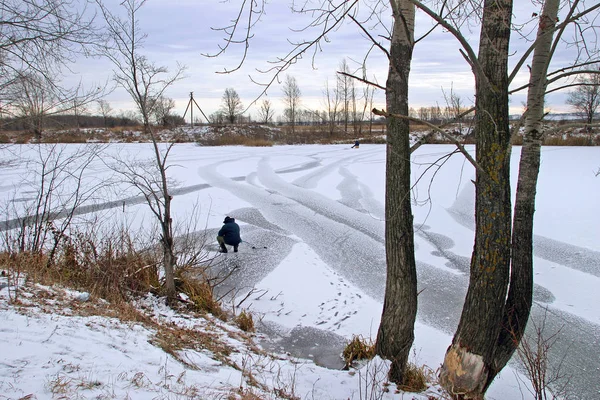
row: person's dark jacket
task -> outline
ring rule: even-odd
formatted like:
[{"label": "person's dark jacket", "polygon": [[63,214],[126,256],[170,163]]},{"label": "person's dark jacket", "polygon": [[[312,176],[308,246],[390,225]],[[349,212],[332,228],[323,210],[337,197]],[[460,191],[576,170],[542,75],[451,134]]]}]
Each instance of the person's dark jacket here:
[{"label": "person's dark jacket", "polygon": [[219,230],[218,235],[223,237],[226,244],[230,245],[235,246],[239,245],[242,241],[240,235],[240,229],[239,225],[235,222],[235,218],[227,217],[226,216],[223,227]]}]

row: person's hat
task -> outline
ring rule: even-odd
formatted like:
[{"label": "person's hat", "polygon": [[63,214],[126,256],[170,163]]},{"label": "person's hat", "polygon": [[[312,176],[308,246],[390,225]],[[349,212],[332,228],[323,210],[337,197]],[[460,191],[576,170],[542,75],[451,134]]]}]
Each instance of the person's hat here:
[{"label": "person's hat", "polygon": [[226,216],[223,222],[224,223],[232,222],[234,220],[228,216]]}]

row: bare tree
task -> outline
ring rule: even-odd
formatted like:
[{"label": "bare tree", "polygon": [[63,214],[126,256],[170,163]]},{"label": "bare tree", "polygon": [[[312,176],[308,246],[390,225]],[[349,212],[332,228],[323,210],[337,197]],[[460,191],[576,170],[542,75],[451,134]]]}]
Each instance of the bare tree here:
[{"label": "bare tree", "polygon": [[446,103],[446,107],[447,119],[456,121],[458,124],[458,131],[462,134],[463,128],[462,123],[463,125],[464,112],[468,109],[463,104],[463,99],[454,89],[452,84],[449,93],[442,89],[443,96]]},{"label": "bare tree", "polygon": [[[546,0],[541,15],[534,13],[538,26],[538,36],[518,61],[512,73],[508,73],[508,53],[512,12],[512,1],[485,1],[482,15],[474,2],[444,2],[440,10],[455,7],[449,15],[440,12],[436,13],[416,0],[410,0],[461,42],[463,55],[468,61],[476,80],[476,121],[477,153],[474,163],[477,173],[476,184],[476,233],[469,287],[459,325],[440,372],[441,383],[448,391],[459,398],[481,398],[497,374],[506,364],[518,345],[529,315],[531,304],[533,260],[532,249],[533,216],[537,178],[539,171],[539,147],[542,134],[543,102],[548,86],[575,74],[574,68],[598,61],[576,59],[572,66],[548,74],[549,64],[558,45],[565,39],[562,35],[569,24],[587,23],[589,28],[595,19],[584,17],[600,7],[600,3],[587,7],[583,1],[575,1],[568,4],[567,17],[561,24],[557,23],[558,0]],[[533,52],[530,83],[513,91],[529,89],[526,117],[527,135],[523,146],[514,216],[511,222],[509,174],[510,136],[508,124],[508,85]],[[480,53],[476,54],[460,31],[465,15],[481,18]],[[577,42],[582,56],[593,54],[592,49],[585,49],[585,32],[591,31],[579,25],[576,30],[580,35]]]},{"label": "bare tree", "polygon": [[244,110],[243,105],[239,96],[235,89],[231,88],[227,88],[224,93],[222,99],[221,111],[225,116],[228,121],[232,124],[235,123]]},{"label": "bare tree", "polygon": [[418,118],[423,121],[430,121],[430,108],[428,107],[420,107],[418,110]]},{"label": "bare tree", "polygon": [[170,192],[171,182],[167,174],[169,153],[175,142],[168,144],[161,148],[150,124],[150,119],[156,105],[156,99],[160,98],[168,87],[181,78],[185,68],[179,65],[174,74],[169,75],[166,67],[156,65],[140,53],[146,36],[140,29],[137,18],[139,10],[145,4],[145,0],[126,0],[121,3],[127,18],[122,18],[112,13],[101,1],[97,0],[98,4],[106,22],[107,36],[103,54],[115,65],[114,80],[127,91],[136,105],[143,121],[146,132],[150,135],[154,152],[154,159],[150,163],[152,167],[145,165],[130,165],[119,163],[117,171],[142,194],[160,226],[161,232],[160,242],[163,252],[163,266],[165,273],[165,290],[168,301],[172,301],[176,293],[174,274],[176,262],[171,205],[173,198]]},{"label": "bare tree", "polygon": [[[295,11],[310,13],[314,18],[306,28],[321,28],[313,40],[299,40],[286,56],[277,60],[270,82],[276,79],[299,58],[312,49],[316,54],[322,40],[330,40],[329,36],[344,20],[351,19],[390,60],[386,94],[387,111],[377,111],[388,120],[388,144],[386,180],[386,249],[388,272],[384,309],[378,342],[388,341],[398,351],[390,351],[388,356],[392,361],[391,378],[396,382],[401,375],[403,354],[412,341],[412,330],[407,332],[412,312],[412,267],[410,257],[401,258],[410,251],[413,236],[412,225],[406,226],[393,218],[400,216],[412,223],[410,208],[399,199],[409,197],[410,186],[405,185],[411,173],[399,159],[409,160],[397,122],[410,119],[402,104],[408,97],[399,78],[407,78],[413,46],[419,40],[410,40],[414,21],[407,17],[411,8],[417,7],[436,21],[434,29],[440,28],[456,37],[462,48],[461,53],[474,73],[476,85],[475,98],[476,160],[458,144],[460,150],[476,169],[475,241],[471,263],[470,283],[459,325],[441,371],[443,385],[458,398],[481,398],[519,342],[500,343],[508,318],[519,319],[519,324],[525,325],[530,306],[529,281],[519,286],[519,276],[530,273],[532,264],[530,230],[533,211],[530,207],[535,198],[535,183],[530,178],[540,170],[533,159],[521,160],[522,170],[531,169],[529,177],[522,176],[528,187],[520,186],[522,198],[515,203],[515,221],[511,219],[511,204],[509,170],[511,132],[508,123],[509,85],[548,35],[558,35],[551,45],[550,56],[565,39],[563,34],[567,26],[575,25],[574,45],[580,50],[574,63],[541,76],[536,72],[528,84],[510,91],[510,93],[529,88],[539,101],[550,91],[547,86],[581,73],[581,68],[598,62],[596,49],[585,47],[586,37],[594,39],[597,16],[590,14],[600,9],[600,4],[596,2],[587,5],[583,0],[564,2],[566,16],[559,24],[550,12],[534,13],[531,19],[543,33],[535,39],[518,60],[512,72],[508,71],[510,36],[513,19],[513,0],[464,1],[460,0],[422,2],[418,0],[390,1],[394,25],[385,37],[390,49],[374,38],[364,24],[367,18],[356,19],[358,1],[316,1],[316,7],[303,7]],[[233,25],[223,30],[229,34],[227,46],[237,43],[245,44],[244,59],[252,37],[251,28],[264,10],[265,2],[246,3]],[[480,27],[478,49],[474,49],[462,32],[476,25]],[[402,310],[408,303],[408,314],[392,323],[385,321],[396,313],[395,308]],[[540,133],[536,126],[541,117],[535,116],[530,127],[533,139]],[[233,30],[246,14],[248,18],[248,30]],[[431,117],[440,120],[440,107],[431,107]],[[533,89],[535,81],[545,87],[541,92]],[[536,60],[547,68],[551,58]],[[235,32],[244,32],[245,37],[235,38]],[[526,37],[526,29],[520,29],[517,33]],[[397,193],[387,192],[388,188],[399,188]],[[397,59],[392,54],[403,54],[405,59]],[[390,160],[398,165],[391,172]],[[401,235],[388,236],[388,229]],[[387,213],[394,207],[399,207],[393,215]],[[424,3],[439,7],[436,12]],[[517,249],[516,242],[522,242],[523,248]],[[550,5],[551,0],[535,3]],[[405,97],[394,98],[399,93]]]},{"label": "bare tree", "polygon": [[260,121],[261,122],[266,125],[267,124],[271,123],[274,115],[274,112],[271,101],[268,99],[263,99],[261,103],[260,108],[258,112],[258,117]]},{"label": "bare tree", "polygon": [[409,0],[395,0],[390,2],[393,13],[393,23],[391,34],[388,75],[386,85],[386,105],[388,113],[387,122],[386,190],[385,209],[386,223],[385,228],[387,272],[383,311],[377,336],[376,347],[377,354],[392,361],[389,374],[390,381],[400,383],[404,382],[409,353],[414,340],[414,326],[417,310],[417,282],[412,209],[410,196],[411,176],[409,130],[409,121],[393,115],[408,115],[408,84],[414,44],[415,16],[415,7]]},{"label": "bare tree", "polygon": [[108,101],[101,99],[97,101],[98,111],[103,118],[103,121],[104,127],[107,127],[107,120],[113,110]]},{"label": "bare tree", "polygon": [[226,120],[226,117],[224,113],[220,111],[216,111],[209,115],[209,122],[212,124],[224,124]]},{"label": "bare tree", "polygon": [[156,104],[154,100],[162,96],[166,89],[182,78],[185,68],[178,64],[175,72],[169,76],[167,67],[157,65],[140,53],[147,35],[141,32],[137,18],[137,14],[141,7],[145,4],[146,0],[125,0],[121,4],[127,14],[125,19],[111,12],[101,1],[97,0],[99,7],[106,22],[107,33],[105,43],[101,48],[102,54],[110,60],[116,68],[113,77],[117,84],[125,89],[134,102],[139,112],[146,131],[149,129],[153,108]]},{"label": "bare tree", "polygon": [[11,99],[8,111],[18,118],[22,118],[28,125],[38,140],[41,139],[45,125],[45,121],[49,116],[71,112],[78,116],[86,106],[103,95],[104,88],[100,87],[87,91],[80,85],[73,89],[67,89],[56,86],[59,82],[57,78],[52,78],[48,75],[44,76],[33,74],[20,74],[5,92],[5,98]]},{"label": "bare tree", "polygon": [[355,113],[355,119],[354,117],[355,125],[359,128],[355,129],[355,133],[362,134],[363,124],[368,115],[369,125],[369,134],[372,130],[373,115],[370,111],[373,109],[375,88],[371,86],[367,85],[363,87],[362,103],[362,107],[358,108]]},{"label": "bare tree", "polygon": [[284,115],[285,115],[288,122],[292,128],[292,133],[296,132],[295,131],[295,125],[298,120],[300,103],[301,101],[301,92],[295,77],[288,75],[286,75],[283,88],[283,93],[284,97],[283,101],[285,105]]},{"label": "bare tree", "polygon": [[[403,381],[409,354],[414,338],[414,325],[417,307],[416,265],[414,253],[414,238],[410,197],[410,159],[409,126],[407,120],[390,113],[384,113],[387,117],[387,128],[388,132],[386,178],[386,258],[388,271],[382,321],[378,332],[377,353],[392,362],[389,376],[392,381],[399,383]],[[408,78],[414,43],[414,27],[415,7],[410,0],[392,0],[388,2],[376,2],[367,20],[372,20],[384,27],[390,40],[384,45],[370,35],[364,18],[357,19],[360,1],[317,1],[318,7],[292,8],[293,12],[310,14],[313,19],[305,29],[318,29],[313,40],[302,40],[293,44],[293,48],[285,57],[279,58],[267,72],[273,72],[262,93],[274,82],[299,58],[313,50],[319,49],[321,42],[329,39],[328,35],[348,19],[373,42],[373,47],[383,52],[389,61],[388,77],[385,88],[374,83],[363,80],[367,84],[386,90],[386,105],[392,113],[404,114],[408,113]],[[246,57],[252,35],[252,28],[264,11],[265,1],[259,2],[244,2],[238,15],[230,26],[222,29],[226,36],[226,46],[221,47],[218,55],[234,44],[245,44],[241,64]],[[350,119],[350,74],[337,74],[342,81],[348,78],[346,89],[337,89],[342,103],[342,109],[347,113],[346,126]],[[392,29],[379,18],[388,12],[391,7],[392,13]],[[247,29],[235,29],[241,22],[246,17]],[[241,39],[235,35],[243,31]]]},{"label": "bare tree", "polygon": [[577,87],[574,91],[570,92],[566,102],[570,105],[573,106],[577,113],[583,117],[589,131],[591,132],[591,126],[593,122],[595,114],[600,106],[600,69],[595,73],[589,73],[582,75],[577,78]]},{"label": "bare tree", "polygon": [[152,100],[154,103],[152,107],[152,114],[154,118],[154,122],[158,125],[165,127],[173,125],[175,119],[171,112],[175,109],[175,102],[173,99],[166,97],[163,95],[157,98]]},{"label": "bare tree", "polygon": [[[66,239],[66,235],[82,205],[100,197],[99,192],[105,184],[103,180],[87,174],[88,170],[101,156],[104,146],[100,145],[89,145],[73,148],[56,144],[41,144],[31,148],[31,155],[17,160],[27,166],[27,173],[20,184],[31,189],[31,199],[16,207],[17,202],[10,202],[3,211],[7,218],[0,226],[0,230],[8,232],[3,236],[4,243],[9,251],[39,254],[47,250],[48,264],[53,263],[56,250],[61,242]],[[16,218],[9,219],[9,215]]]},{"label": "bare tree", "polygon": [[324,91],[325,99],[325,103],[327,119],[328,126],[329,136],[333,136],[337,124],[339,108],[340,100],[338,91],[334,88],[335,89],[330,89],[329,85],[329,81],[327,81]]},{"label": "bare tree", "polygon": [[344,132],[348,134],[348,126],[352,119],[352,108],[356,98],[355,86],[354,79],[351,78],[349,68],[345,57],[340,64],[340,65],[337,77],[337,87],[336,85],[337,95],[340,99],[341,109],[341,117],[344,127]]},{"label": "bare tree", "polygon": [[0,53],[0,93],[17,80],[25,72],[29,75],[35,75],[45,79],[47,84],[55,85],[56,74],[62,66],[74,61],[75,57],[82,54],[89,54],[90,45],[97,43],[98,37],[93,26],[93,18],[88,18],[87,2],[71,0],[31,0],[27,1],[0,1]]}]

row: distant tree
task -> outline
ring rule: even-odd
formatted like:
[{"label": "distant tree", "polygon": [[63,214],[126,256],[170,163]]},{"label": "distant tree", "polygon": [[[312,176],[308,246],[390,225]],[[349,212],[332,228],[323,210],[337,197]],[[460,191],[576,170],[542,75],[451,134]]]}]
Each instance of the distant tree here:
[{"label": "distant tree", "polygon": [[577,113],[585,119],[585,123],[588,125],[587,129],[591,132],[591,125],[593,122],[595,114],[600,106],[600,68],[597,73],[591,73],[579,76],[577,80],[577,87],[574,91],[570,92],[566,101],[570,105],[574,107]]},{"label": "distant tree", "polygon": [[285,114],[287,121],[291,125],[293,134],[295,131],[295,125],[297,121],[299,113],[299,109],[301,100],[301,92],[295,77],[288,75],[286,75],[283,88],[284,99],[283,99],[285,106]]},{"label": "distant tree", "polygon": [[209,115],[209,122],[212,124],[224,124],[226,120],[226,117],[224,113],[220,111],[216,111]]},{"label": "distant tree", "polygon": [[463,113],[468,109],[464,105],[462,98],[454,89],[452,84],[449,93],[442,89],[442,93],[446,104],[445,111],[446,115],[445,116],[446,120],[453,120],[457,122],[458,126],[458,131],[462,133]]},{"label": "distant tree", "polygon": [[336,85],[337,95],[340,99],[341,109],[341,120],[344,126],[344,132],[348,133],[348,124],[352,121],[354,105],[356,101],[356,93],[355,80],[350,75],[350,70],[346,60],[344,58],[340,64],[337,76],[337,87]]},{"label": "distant tree", "polygon": [[330,89],[329,84],[327,80],[324,91],[325,100],[325,104],[329,135],[333,136],[337,122],[338,118],[340,99],[338,90],[334,89]]},{"label": "distant tree", "polygon": [[159,96],[157,99],[153,100],[152,113],[156,124],[164,127],[173,126],[175,119],[171,112],[175,109],[175,102],[173,99],[163,96]]},{"label": "distant tree", "polygon": [[71,110],[75,118],[75,126],[78,131],[81,126],[81,116],[87,115],[89,112],[88,106],[89,102],[82,98],[78,95],[78,90],[76,90],[75,95],[72,101],[72,108]]},{"label": "distant tree", "polygon": [[418,112],[418,118],[421,120],[425,121],[429,121],[430,119],[430,108],[428,107],[420,107],[417,112]]},{"label": "distant tree", "polygon": [[54,115],[75,112],[76,120],[86,105],[98,98],[102,92],[103,88],[96,88],[86,92],[80,85],[74,89],[57,88],[58,79],[33,73],[19,75],[7,89],[4,94],[4,98],[10,100],[10,109],[15,116],[23,120],[30,131],[34,133],[37,139],[41,138],[47,118]]},{"label": "distant tree", "polygon": [[236,122],[238,118],[243,112],[243,105],[239,96],[235,89],[231,88],[227,88],[224,93],[222,99],[221,111],[225,116],[228,122],[232,124]]},{"label": "distant tree", "polygon": [[103,118],[104,127],[107,127],[107,122],[108,118],[112,112],[113,110],[108,101],[101,99],[97,101],[98,112]]},{"label": "distant tree", "polygon": [[31,75],[21,75],[11,86],[12,92],[11,97],[13,106],[16,111],[16,116],[24,120],[29,128],[35,135],[38,139],[41,138],[44,127],[44,121],[56,106],[56,99],[55,92],[46,85],[43,78],[33,74]]},{"label": "distant tree", "polygon": [[[369,133],[372,133],[373,117],[374,115],[370,112],[374,107],[374,103],[375,87],[367,86],[363,88],[364,98],[364,106],[362,110],[362,116],[359,118],[362,122],[368,114],[369,128]],[[359,131],[362,132],[362,123]]]},{"label": "distant tree", "polygon": [[274,115],[274,112],[271,101],[268,99],[263,99],[261,103],[260,110],[259,108],[258,115],[259,121],[264,124],[268,124],[271,123]]}]

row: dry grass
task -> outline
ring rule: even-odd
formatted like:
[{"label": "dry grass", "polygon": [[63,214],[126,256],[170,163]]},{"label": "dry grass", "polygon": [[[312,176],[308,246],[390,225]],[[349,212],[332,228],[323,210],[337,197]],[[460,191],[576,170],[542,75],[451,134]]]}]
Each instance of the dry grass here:
[{"label": "dry grass", "polygon": [[435,372],[425,365],[419,367],[415,364],[408,362],[405,372],[402,385],[399,385],[399,389],[406,392],[412,392],[416,393],[425,391],[428,387],[428,382],[435,381]]},{"label": "dry grass", "polygon": [[156,332],[150,342],[172,356],[183,364],[192,369],[197,369],[197,367],[189,362],[187,358],[183,356],[182,352],[186,350],[195,350],[197,351],[208,350],[213,354],[216,359],[230,365],[227,359],[233,350],[216,335],[212,332],[193,329],[184,328],[173,325],[154,325]]},{"label": "dry grass", "polygon": [[179,268],[176,272],[177,285],[180,291],[186,294],[189,299],[186,303],[193,311],[200,312],[207,312],[225,321],[227,316],[220,303],[215,298],[213,288],[208,282],[207,278],[202,271],[192,273],[188,270]]},{"label": "dry grass", "polygon": [[244,311],[242,311],[235,319],[235,321],[238,327],[245,332],[253,332],[255,331],[255,327],[252,315],[251,313]]},{"label": "dry grass", "polygon": [[209,141],[210,145],[215,146],[233,146],[238,145],[250,147],[269,147],[273,146],[273,142],[265,139],[259,139],[250,137],[242,136],[220,136],[216,138]]},{"label": "dry grass", "polygon": [[565,138],[561,136],[551,136],[553,137],[548,137],[544,139],[544,145],[549,146],[593,146],[594,144],[593,140],[588,136],[569,136]]},{"label": "dry grass", "polygon": [[138,294],[159,291],[158,267],[160,260],[155,252],[144,250],[139,250],[136,243],[125,232],[96,244],[93,239],[82,235],[66,238],[62,242],[58,250],[56,258],[47,266],[45,279],[49,279],[53,283],[68,285],[80,290],[85,290],[96,296],[115,302],[127,300],[131,294]]},{"label": "dry grass", "polygon": [[368,341],[360,336],[354,336],[351,340],[345,347],[342,353],[342,356],[346,364],[346,368],[352,365],[353,362],[357,360],[372,359],[375,355],[375,346],[370,340]]}]

